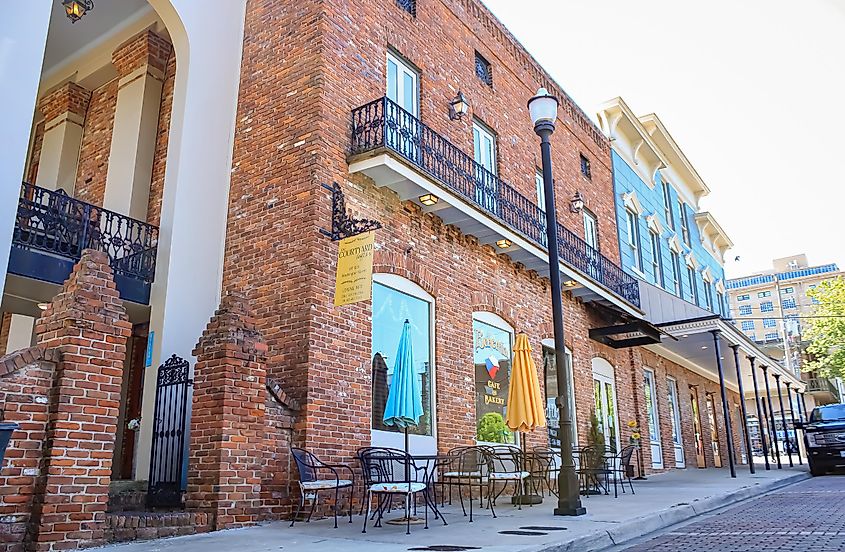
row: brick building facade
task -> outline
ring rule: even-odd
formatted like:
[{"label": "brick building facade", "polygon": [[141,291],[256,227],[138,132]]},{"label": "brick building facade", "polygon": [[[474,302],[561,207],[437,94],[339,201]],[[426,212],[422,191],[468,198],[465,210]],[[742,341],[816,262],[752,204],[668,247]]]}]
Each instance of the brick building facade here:
[{"label": "brick building facade", "polygon": [[[598,416],[608,444],[617,449],[630,443],[629,420],[644,430],[644,471],[681,467],[670,444],[677,440],[686,467],[712,467],[727,451],[719,381],[649,347],[619,347],[591,336],[591,330],[644,320],[636,279],[622,271],[610,141],[478,0],[430,0],[350,2],[254,0],[230,3],[239,30],[221,34],[172,24],[165,3],[191,22],[191,8],[180,0],[152,0],[130,18],[134,25],[122,30],[102,29],[97,68],[71,58],[77,80],[56,82],[61,65],[53,62],[42,83],[24,174],[37,190],[25,187],[20,204],[35,212],[33,228],[55,214],[55,204],[101,213],[96,233],[115,282],[100,282],[108,297],[121,296],[125,313],[108,359],[121,369],[108,375],[107,430],[116,436],[103,442],[95,509],[84,534],[62,538],[76,545],[183,533],[185,524],[214,530],[287,517],[297,496],[290,446],[301,446],[329,461],[350,462],[359,446],[393,443],[399,434],[379,426],[400,318],[412,318],[427,414],[411,445],[415,451],[441,451],[482,441],[481,418],[502,413],[496,393],[485,391],[485,360],[507,366],[516,333],[528,334],[551,418],[555,415],[549,357],[553,331],[543,233],[539,146],[525,103],[541,85],[560,98],[561,108],[552,141],[555,193],[562,246],[563,301],[567,348],[571,358],[577,441],[587,443],[591,416]],[[133,523],[107,491],[113,480],[147,480],[153,434],[157,366],[174,353],[192,363],[194,387],[185,481],[187,516]],[[13,314],[29,316],[34,332],[56,316],[51,306],[34,322],[68,276],[31,272],[43,249],[18,221],[12,243],[0,331],[0,352],[4,352]],[[331,184],[340,190],[353,217],[375,221],[372,299],[339,307],[333,302],[339,244],[325,235],[337,210]],[[662,461],[650,450],[644,378],[648,368],[655,374]],[[233,75],[199,57],[233,36],[243,48]],[[450,116],[450,102],[461,91],[470,105],[463,117]],[[191,88],[194,76],[215,67],[215,86]],[[104,220],[117,220],[135,230],[114,241]],[[677,420],[666,406],[669,377],[677,383]],[[184,30],[208,41],[205,49],[186,51]],[[14,442],[2,478],[20,468]],[[363,134],[380,127],[381,142],[360,147]],[[549,445],[548,431],[529,433],[528,445]],[[62,348],[61,355],[44,357],[59,371],[71,352]],[[436,191],[439,202],[424,204],[418,190]],[[738,420],[733,425],[737,459],[742,448]],[[222,121],[230,126],[202,133],[196,128]],[[698,400],[701,422],[693,424],[692,396]],[[66,266],[88,266],[64,251]],[[728,392],[731,414],[740,398],[732,387]],[[585,212],[570,208],[576,194],[583,198]],[[390,129],[412,139],[397,146]],[[0,380],[0,392],[9,392],[12,380]],[[26,203],[39,192],[50,201]],[[717,428],[711,432],[708,396]]]}]

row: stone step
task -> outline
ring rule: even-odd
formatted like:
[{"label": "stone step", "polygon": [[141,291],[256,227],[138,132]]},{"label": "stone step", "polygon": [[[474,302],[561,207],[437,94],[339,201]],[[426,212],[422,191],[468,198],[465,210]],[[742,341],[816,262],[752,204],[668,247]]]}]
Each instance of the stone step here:
[{"label": "stone step", "polygon": [[109,542],[121,542],[187,535],[208,532],[210,529],[207,514],[203,513],[177,511],[179,512],[115,512],[106,514],[105,538]]}]

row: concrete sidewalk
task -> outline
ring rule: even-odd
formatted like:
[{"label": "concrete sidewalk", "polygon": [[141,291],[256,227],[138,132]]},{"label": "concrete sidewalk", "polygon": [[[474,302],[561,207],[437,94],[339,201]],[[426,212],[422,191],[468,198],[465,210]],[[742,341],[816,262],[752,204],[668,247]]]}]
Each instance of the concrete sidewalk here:
[{"label": "concrete sidewalk", "polygon": [[[809,478],[804,467],[765,471],[761,465],[756,475],[750,475],[746,466],[739,466],[737,479],[731,479],[727,469],[677,470],[635,482],[635,495],[621,493],[616,500],[613,495],[581,497],[588,514],[577,518],[555,517],[552,513],[556,498],[547,498],[543,504],[518,510],[502,496],[496,509],[499,517],[494,520],[488,510],[475,509],[474,522],[470,524],[457,505],[443,509],[448,526],[430,516],[428,531],[420,525],[411,527],[411,536],[405,535],[405,526],[386,525],[378,529],[368,524],[367,534],[361,533],[363,519],[355,514],[352,525],[343,520],[335,530],[331,520],[297,524],[291,529],[286,522],[275,522],[249,528],[151,541],[112,545],[98,549],[119,552],[230,552],[257,552],[287,550],[302,552],[380,552],[414,550],[434,550],[477,549],[491,552],[594,551],[620,544],[703,513]],[[532,535],[510,535],[501,533],[531,526],[555,529],[534,530]]]}]

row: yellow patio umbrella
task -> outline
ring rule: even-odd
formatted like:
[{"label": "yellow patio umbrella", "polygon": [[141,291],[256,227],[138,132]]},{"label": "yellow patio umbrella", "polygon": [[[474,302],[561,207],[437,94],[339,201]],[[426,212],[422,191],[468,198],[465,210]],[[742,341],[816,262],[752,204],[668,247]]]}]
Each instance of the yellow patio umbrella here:
[{"label": "yellow patio umbrella", "polygon": [[529,432],[538,427],[545,427],[546,423],[545,414],[545,407],[540,388],[536,367],[531,355],[532,348],[525,333],[519,333],[516,339],[513,362],[511,370],[507,402],[506,424],[512,431]]},{"label": "yellow patio umbrella", "polygon": [[[544,401],[541,394],[536,367],[531,356],[531,347],[526,334],[521,332],[517,335],[514,351],[514,357],[511,370],[507,402],[506,424],[511,430],[522,432],[524,436],[520,439],[522,446],[523,462],[528,462],[526,440],[524,434],[546,425]],[[523,482],[521,486],[522,493],[512,498],[513,502],[517,504],[538,504],[542,502],[542,497],[527,492]],[[521,469],[525,471],[530,471],[525,464]]]}]

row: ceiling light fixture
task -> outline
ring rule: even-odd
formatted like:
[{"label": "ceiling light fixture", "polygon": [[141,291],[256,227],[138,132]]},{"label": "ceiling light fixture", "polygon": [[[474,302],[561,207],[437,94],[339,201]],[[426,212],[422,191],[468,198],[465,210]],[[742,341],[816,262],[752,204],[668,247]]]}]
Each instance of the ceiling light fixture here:
[{"label": "ceiling light fixture", "polygon": [[505,238],[496,241],[496,245],[500,248],[502,249],[506,249],[512,246],[512,242],[509,240]]},{"label": "ceiling light fixture", "polygon": [[429,193],[422,195],[418,198],[421,203],[426,206],[432,206],[438,203],[439,198],[433,194]]}]

